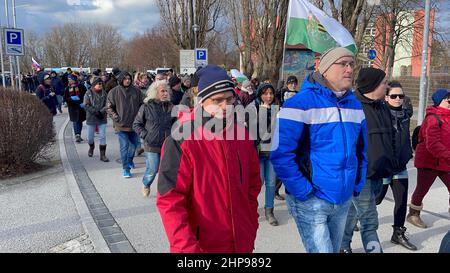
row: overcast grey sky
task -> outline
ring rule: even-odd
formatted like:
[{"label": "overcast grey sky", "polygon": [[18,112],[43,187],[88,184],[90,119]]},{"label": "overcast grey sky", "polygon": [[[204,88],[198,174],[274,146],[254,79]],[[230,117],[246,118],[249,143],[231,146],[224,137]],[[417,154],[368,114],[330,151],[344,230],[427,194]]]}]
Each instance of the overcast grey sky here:
[{"label": "overcast grey sky", "polygon": [[[73,23],[84,22],[88,23],[95,22],[109,24],[119,28],[122,34],[125,38],[129,38],[138,33],[142,33],[156,25],[160,21],[159,11],[153,0],[16,0],[17,27],[25,29],[25,33],[31,30],[40,34],[46,32],[54,26],[63,24],[68,22]],[[0,16],[2,26],[6,23],[4,7],[4,1],[0,1]],[[12,17],[9,22],[12,24]],[[8,0],[9,4],[12,1]]]},{"label": "overcast grey sky", "polygon": [[[69,22],[73,23],[82,22],[98,22],[112,25],[120,29],[122,35],[126,38],[133,37],[135,34],[142,33],[156,25],[160,21],[159,11],[154,0],[16,0],[17,23],[17,27],[25,29],[25,33],[31,30],[41,34],[46,32],[54,26],[63,24]],[[446,36],[450,41],[450,1],[446,0],[440,0],[440,10],[436,17],[436,23],[439,29],[447,31]],[[0,14],[1,24],[5,25],[4,1],[0,1]],[[8,0],[8,4],[12,1]],[[12,24],[12,17],[10,21]]]}]

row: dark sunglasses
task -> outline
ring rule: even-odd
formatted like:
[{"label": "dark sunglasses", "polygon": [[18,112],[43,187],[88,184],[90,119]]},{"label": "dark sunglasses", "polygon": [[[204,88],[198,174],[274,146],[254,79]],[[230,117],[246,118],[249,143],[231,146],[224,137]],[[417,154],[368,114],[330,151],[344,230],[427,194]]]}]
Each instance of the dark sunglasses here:
[{"label": "dark sunglasses", "polygon": [[389,95],[390,99],[396,99],[397,97],[401,99],[404,99],[405,97],[405,95],[401,94],[391,94],[393,95]]}]

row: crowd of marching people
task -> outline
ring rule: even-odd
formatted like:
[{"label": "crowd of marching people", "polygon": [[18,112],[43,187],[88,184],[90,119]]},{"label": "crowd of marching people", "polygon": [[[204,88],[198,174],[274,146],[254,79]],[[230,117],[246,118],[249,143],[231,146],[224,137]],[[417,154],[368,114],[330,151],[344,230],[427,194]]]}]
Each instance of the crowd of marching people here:
[{"label": "crowd of marching people", "polygon": [[[111,75],[97,70],[93,75],[78,74],[69,70],[63,75],[36,71],[39,84],[34,91],[54,116],[67,105],[76,143],[85,141],[81,138],[84,121],[87,128],[88,157],[93,157],[96,145],[94,139],[97,131],[101,162],[109,162],[106,153],[106,124],[111,118],[119,143],[123,178],[131,178],[135,156],[145,154],[146,168],[142,181],[142,194],[148,198],[151,186],[158,176],[157,204],[170,244],[171,252],[253,252],[258,224],[258,196],[264,184],[264,216],[272,227],[279,224],[274,212],[275,200],[285,200],[307,252],[352,253],[351,243],[358,221],[361,238],[366,252],[383,252],[377,233],[379,223],[377,209],[390,187],[394,197],[392,242],[414,251],[417,247],[406,234],[405,222],[421,228],[428,228],[420,215],[424,206],[422,201],[438,176],[450,191],[450,91],[441,88],[432,95],[433,101],[418,132],[416,144],[412,145],[410,132],[413,110],[400,82],[390,81],[384,71],[376,68],[364,68],[354,76],[355,55],[345,48],[333,48],[322,55],[317,70],[306,77],[302,83],[294,76],[289,76],[284,87],[276,88],[275,83],[233,79],[223,68],[209,64],[192,75],[160,74],[151,77],[146,73],[131,73],[115,68]],[[408,206],[408,163],[414,156],[414,165],[418,170],[417,185]],[[278,192],[282,183],[285,188],[285,196]]]}]

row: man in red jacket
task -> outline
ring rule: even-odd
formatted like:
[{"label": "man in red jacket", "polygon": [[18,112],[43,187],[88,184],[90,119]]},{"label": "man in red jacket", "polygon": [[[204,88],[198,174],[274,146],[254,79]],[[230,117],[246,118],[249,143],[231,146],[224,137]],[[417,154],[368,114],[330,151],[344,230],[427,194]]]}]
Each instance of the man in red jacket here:
[{"label": "man in red jacket", "polygon": [[[199,71],[198,96],[200,106],[194,109],[190,118],[179,122],[178,126],[166,140],[163,148],[158,183],[157,205],[169,240],[171,252],[192,253],[253,253],[258,226],[258,206],[257,197],[260,192],[261,184],[258,155],[254,143],[245,127],[235,121],[232,107],[236,99],[234,85],[225,70],[217,66],[209,65]],[[244,138],[236,138],[236,134],[243,134]]]},{"label": "man in red jacket", "polygon": [[420,228],[427,228],[427,226],[420,217],[420,213],[423,208],[422,201],[438,176],[443,181],[450,194],[450,92],[445,89],[439,89],[434,93],[432,97],[434,105],[428,108],[426,117],[420,129],[419,133],[418,144],[416,148],[415,161],[415,166],[418,170],[416,189],[413,194],[410,206],[410,210],[407,219],[408,222]]}]

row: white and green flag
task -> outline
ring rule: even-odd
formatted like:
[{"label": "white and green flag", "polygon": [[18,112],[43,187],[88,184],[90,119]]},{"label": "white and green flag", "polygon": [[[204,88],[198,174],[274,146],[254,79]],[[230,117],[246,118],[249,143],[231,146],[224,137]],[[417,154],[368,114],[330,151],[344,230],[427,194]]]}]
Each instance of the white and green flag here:
[{"label": "white and green flag", "polygon": [[330,17],[324,12],[306,0],[290,0],[288,22],[286,34],[286,44],[291,45],[303,44],[307,48],[318,53],[323,53],[331,48],[341,46],[347,48],[356,54],[357,48],[352,36],[346,28],[333,18]]}]

